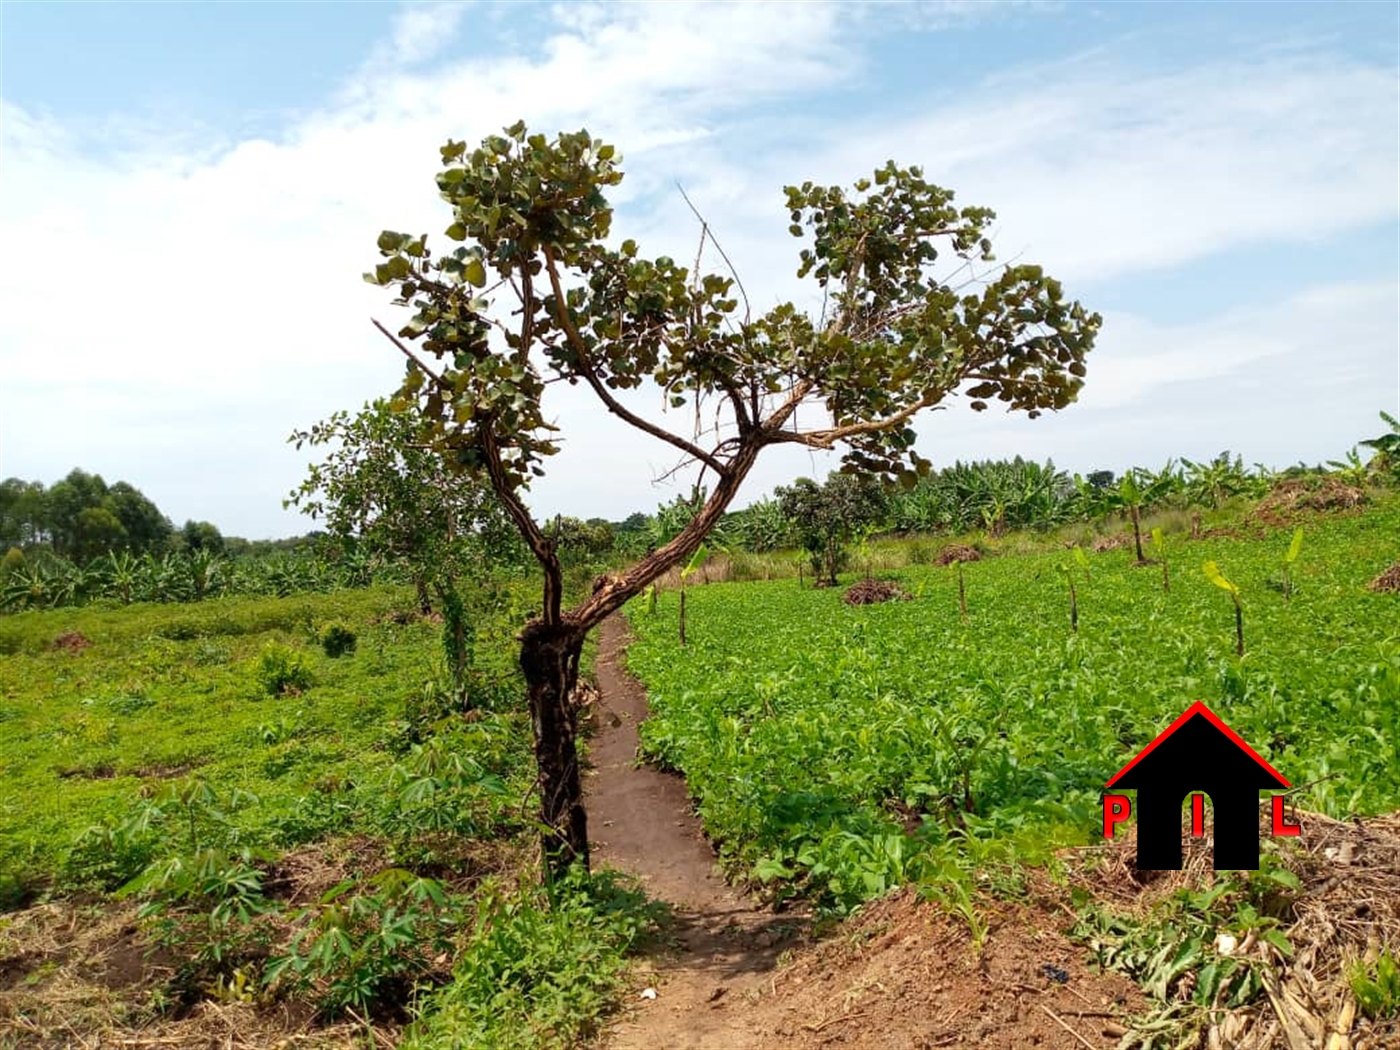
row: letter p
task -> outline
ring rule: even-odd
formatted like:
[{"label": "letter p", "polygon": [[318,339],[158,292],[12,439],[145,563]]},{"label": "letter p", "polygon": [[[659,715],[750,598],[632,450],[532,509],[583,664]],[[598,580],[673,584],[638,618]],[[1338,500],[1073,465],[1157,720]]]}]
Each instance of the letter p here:
[{"label": "letter p", "polygon": [[1103,833],[1105,837],[1111,839],[1114,834],[1114,825],[1126,821],[1131,813],[1131,801],[1126,795],[1108,794],[1103,797],[1102,803],[1103,811]]}]

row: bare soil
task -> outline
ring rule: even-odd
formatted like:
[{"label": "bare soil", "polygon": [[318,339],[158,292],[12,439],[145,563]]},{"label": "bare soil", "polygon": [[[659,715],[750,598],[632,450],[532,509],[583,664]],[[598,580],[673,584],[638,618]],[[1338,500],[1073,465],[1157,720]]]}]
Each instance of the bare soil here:
[{"label": "bare soil", "polygon": [[609,1050],[759,1050],[763,1048],[873,1047],[922,1048],[965,1046],[1078,1050],[1116,1046],[1125,1029],[1118,1022],[1144,1005],[1140,994],[1126,979],[1092,972],[1058,928],[1067,923],[1044,907],[1006,905],[988,918],[989,934],[978,946],[965,925],[906,890],[869,906],[827,938],[817,940],[807,915],[775,912],[727,884],[716,870],[714,851],[704,837],[682,779],[637,762],[637,726],[648,714],[644,690],[621,666],[628,633],[620,616],[603,624],[596,667],[600,696],[595,703],[598,730],[591,743],[592,772],[586,787],[595,860],[637,875],[651,895],[672,904],[676,918],[672,941],[646,958],[636,973],[629,1003],[601,1041]]}]

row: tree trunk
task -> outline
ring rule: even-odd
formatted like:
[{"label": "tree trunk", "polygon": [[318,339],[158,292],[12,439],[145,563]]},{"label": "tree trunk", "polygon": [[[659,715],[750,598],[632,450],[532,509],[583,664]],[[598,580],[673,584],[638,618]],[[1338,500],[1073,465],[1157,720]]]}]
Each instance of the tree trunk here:
[{"label": "tree trunk", "polygon": [[421,575],[415,574],[414,583],[420,615],[427,616],[432,612],[431,603],[426,579]]},{"label": "tree trunk", "polygon": [[1130,517],[1132,522],[1136,553],[1138,562],[1143,563],[1145,559],[1142,547],[1140,527],[1140,512],[1138,506],[1132,506],[1130,509]]},{"label": "tree trunk", "polygon": [[570,623],[550,624],[534,620],[521,633],[521,666],[524,674],[533,729],[543,828],[543,864],[546,883],[551,884],[577,862],[588,868],[589,852],[576,739],[577,721],[572,699],[585,632]]}]

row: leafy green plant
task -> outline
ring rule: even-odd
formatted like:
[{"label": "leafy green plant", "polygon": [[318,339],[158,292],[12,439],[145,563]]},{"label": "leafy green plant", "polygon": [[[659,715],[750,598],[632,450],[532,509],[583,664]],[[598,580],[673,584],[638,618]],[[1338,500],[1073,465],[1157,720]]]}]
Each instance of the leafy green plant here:
[{"label": "leafy green plant", "polygon": [[325,893],[316,906],[303,911],[293,922],[300,927],[283,953],[269,959],[262,975],[269,990],[310,990],[323,1016],[334,1017],[348,1009],[372,1011],[384,1006],[402,1006],[422,982],[440,982],[442,966],[436,959],[453,951],[452,936],[461,918],[461,904],[438,882],[399,868],[387,868],[362,881],[346,880]]},{"label": "leafy green plant", "polygon": [[694,553],[679,574],[680,583],[679,600],[678,635],[679,642],[683,647],[686,643],[686,582],[703,564],[710,553],[703,543]]},{"label": "leafy green plant", "polygon": [[501,1050],[561,1050],[581,1044],[598,1031],[602,1019],[612,1008],[627,971],[627,955],[657,932],[668,916],[666,910],[610,871],[587,878],[576,870],[554,884],[553,900],[539,889],[511,894],[489,886],[478,895],[475,921],[458,955],[451,983],[422,1000],[419,1017],[402,1044],[406,1050],[446,1050],[466,1046],[492,1047]]},{"label": "leafy green plant", "polygon": [[1295,530],[1288,549],[1281,563],[1281,570],[1284,598],[1291,601],[1293,587],[1291,573],[1293,564],[1297,561],[1303,545],[1304,533],[1302,526],[1298,526]]},{"label": "leafy green plant", "polygon": [[1153,526],[1150,535],[1154,559],[1162,565],[1162,577],[1163,591],[1169,593],[1170,589],[1169,564],[1167,557],[1167,549],[1164,535],[1161,528]]},{"label": "leafy green plant", "polygon": [[1074,582],[1073,571],[1069,564],[1061,563],[1056,567],[1064,578],[1068,589],[1069,599],[1070,626],[1072,632],[1077,632],[1078,620],[1078,612],[1077,593]]},{"label": "leafy green plant", "polygon": [[1207,579],[1215,586],[1225,591],[1231,596],[1235,612],[1236,644],[1237,656],[1244,657],[1245,645],[1243,627],[1243,611],[1239,588],[1222,574],[1215,560],[1208,560],[1203,563],[1202,570]]},{"label": "leafy green plant", "polygon": [[302,653],[283,644],[271,643],[263,648],[255,668],[255,676],[262,689],[267,695],[275,697],[290,693],[299,693],[311,687],[312,675]]},{"label": "leafy green plant", "polygon": [[[1281,958],[1292,957],[1293,948],[1275,918],[1259,913],[1252,898],[1258,887],[1240,873],[1220,879],[1202,889],[1181,888],[1146,916],[1121,915],[1079,896],[1079,915],[1068,934],[1088,947],[1098,964],[1132,977],[1157,1004],[1154,1016],[1144,1027],[1173,1032],[1172,1045],[1191,1044],[1214,1011],[1245,1006],[1259,997],[1271,962],[1268,952],[1252,949],[1257,944],[1264,944]],[[1267,879],[1297,888],[1299,882],[1287,870],[1275,868]]]},{"label": "leafy green plant", "polygon": [[357,644],[357,634],[343,623],[333,623],[325,626],[319,635],[319,642],[328,657],[337,658],[354,652]]},{"label": "leafy green plant", "polygon": [[1374,960],[1357,960],[1347,970],[1347,981],[1361,1011],[1366,1016],[1375,1020],[1386,1020],[1400,1016],[1400,964],[1390,949],[1378,953]]},{"label": "leafy green plant", "polygon": [[276,908],[264,895],[263,873],[256,863],[270,858],[246,847],[232,852],[214,848],[166,857],[149,865],[144,872],[121,889],[117,896],[137,895],[146,898],[137,914],[157,944],[169,949],[181,960],[176,981],[185,997],[193,996],[211,981],[229,981],[241,985],[240,976],[259,963],[275,932],[267,918]]}]

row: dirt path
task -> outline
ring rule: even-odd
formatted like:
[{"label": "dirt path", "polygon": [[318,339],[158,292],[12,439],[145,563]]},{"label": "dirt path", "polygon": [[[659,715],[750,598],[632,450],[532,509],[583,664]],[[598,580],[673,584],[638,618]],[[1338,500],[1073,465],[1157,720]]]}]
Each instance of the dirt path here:
[{"label": "dirt path", "polygon": [[754,1045],[742,1012],[729,1008],[774,968],[778,955],[805,927],[800,919],[767,911],[731,888],[716,871],[714,853],[702,833],[682,778],[637,765],[638,725],[648,714],[646,695],[640,683],[622,668],[622,655],[629,639],[625,619],[615,615],[601,626],[596,668],[599,690],[598,729],[590,744],[592,770],[586,782],[590,835],[595,861],[638,875],[650,895],[671,904],[675,910],[674,944],[652,958],[656,999],[636,998],[611,1030],[605,1044],[615,1050],[686,1050]]}]

